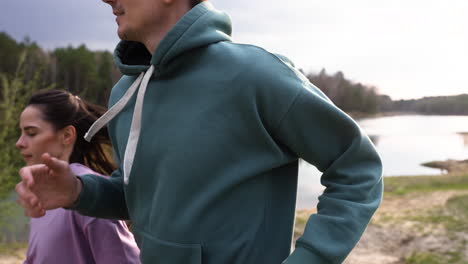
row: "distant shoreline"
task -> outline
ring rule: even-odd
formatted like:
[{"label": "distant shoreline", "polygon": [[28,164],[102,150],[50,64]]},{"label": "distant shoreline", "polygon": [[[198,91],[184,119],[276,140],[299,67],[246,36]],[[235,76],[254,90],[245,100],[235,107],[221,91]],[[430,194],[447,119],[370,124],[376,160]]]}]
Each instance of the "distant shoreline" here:
[{"label": "distant shoreline", "polygon": [[380,112],[373,114],[366,113],[360,112],[352,112],[346,113],[351,117],[356,120],[368,119],[384,117],[401,116],[409,116],[413,115],[426,116],[468,116],[468,115],[464,115],[434,114],[429,114],[417,112],[404,112],[397,111],[393,112]]},{"label": "distant shoreline", "polygon": [[448,173],[467,173],[468,171],[468,159],[464,160],[457,160],[449,159],[445,161],[436,161],[428,162],[421,164],[421,165],[426,167],[439,169],[444,172],[444,171]]}]

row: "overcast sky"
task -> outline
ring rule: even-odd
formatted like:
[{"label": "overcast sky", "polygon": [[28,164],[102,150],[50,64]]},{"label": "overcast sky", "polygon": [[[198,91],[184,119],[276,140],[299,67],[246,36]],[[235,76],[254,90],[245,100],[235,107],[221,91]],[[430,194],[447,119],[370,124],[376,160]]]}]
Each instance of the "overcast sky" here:
[{"label": "overcast sky", "polygon": [[[468,67],[468,0],[456,0],[301,0],[275,1],[269,0],[211,0],[215,7],[228,12],[233,20],[234,41],[259,45],[273,52],[284,54],[294,61],[298,67],[308,72],[326,68],[330,74],[341,70],[349,79],[378,87],[381,93],[388,94],[394,99],[441,95],[450,95],[468,93],[467,71]],[[16,39],[21,40],[28,36],[46,49],[71,45],[76,46],[84,42],[92,50],[101,49],[112,50],[118,41],[116,33],[117,28],[110,7],[98,0],[0,0],[0,31],[4,31]]]}]

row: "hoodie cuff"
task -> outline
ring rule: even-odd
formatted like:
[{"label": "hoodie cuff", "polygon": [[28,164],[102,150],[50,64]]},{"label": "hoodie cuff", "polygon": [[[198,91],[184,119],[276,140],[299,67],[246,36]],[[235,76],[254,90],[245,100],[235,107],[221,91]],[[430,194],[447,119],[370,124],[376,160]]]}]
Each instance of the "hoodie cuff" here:
[{"label": "hoodie cuff", "polygon": [[307,263],[320,264],[330,264],[330,261],[325,259],[318,255],[314,254],[308,250],[302,247],[296,247],[296,248],[293,252],[282,264],[303,264]]},{"label": "hoodie cuff", "polygon": [[83,182],[79,176],[75,175],[75,176],[81,183],[81,192],[79,193],[77,198],[70,207],[63,207],[63,209],[71,210],[75,209],[75,208],[78,203],[78,200],[79,202],[81,195],[82,197],[83,189],[84,185]]},{"label": "hoodie cuff", "polygon": [[86,177],[81,177],[84,175],[79,175],[81,176],[76,176],[79,181],[80,179],[82,186],[81,191],[77,198],[71,207],[64,208],[64,209],[77,210],[78,210],[84,206],[84,204],[86,204],[90,201],[85,201],[88,200],[92,200],[92,198],[90,199],[89,195],[86,195],[87,190],[85,189],[91,184],[87,183],[86,182]]}]

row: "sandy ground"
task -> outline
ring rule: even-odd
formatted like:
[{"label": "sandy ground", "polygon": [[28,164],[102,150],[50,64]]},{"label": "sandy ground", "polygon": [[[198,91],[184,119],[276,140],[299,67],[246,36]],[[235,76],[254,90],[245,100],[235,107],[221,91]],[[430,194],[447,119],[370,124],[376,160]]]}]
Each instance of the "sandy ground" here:
[{"label": "sandy ground", "polygon": [[[412,194],[403,198],[397,197],[386,197],[378,211],[357,246],[346,259],[345,264],[404,264],[404,258],[409,256],[415,252],[447,252],[459,246],[460,240],[455,239],[447,234],[442,226],[427,226],[426,228],[420,224],[408,220],[402,221],[400,219],[407,219],[412,216],[416,216],[422,212],[427,212],[434,208],[443,207],[449,198],[459,195],[468,194],[468,191],[437,191],[437,192],[418,194]],[[468,237],[468,231],[455,234],[459,237]],[[467,255],[468,248],[465,244],[465,255]]]},{"label": "sandy ground", "polygon": [[[413,193],[402,196],[386,196],[358,244],[343,263],[346,264],[405,264],[405,258],[416,252],[448,252],[463,245],[465,252],[465,256],[468,260],[468,245],[464,245],[462,241],[468,241],[468,230],[464,232],[459,232],[455,234],[458,238],[448,235],[445,229],[442,225],[426,225],[416,221],[411,221],[412,217],[417,217],[425,214],[436,208],[442,208],[451,197],[468,194],[468,191],[439,191],[424,193]],[[295,240],[302,232],[302,227],[305,220],[311,213],[315,213],[315,210],[302,210],[297,212],[297,216],[295,232]]]},{"label": "sandy ground", "polygon": [[0,264],[22,264],[25,258],[26,253],[26,249],[25,248],[23,249],[18,249],[14,254],[6,256],[4,255],[0,255]]}]

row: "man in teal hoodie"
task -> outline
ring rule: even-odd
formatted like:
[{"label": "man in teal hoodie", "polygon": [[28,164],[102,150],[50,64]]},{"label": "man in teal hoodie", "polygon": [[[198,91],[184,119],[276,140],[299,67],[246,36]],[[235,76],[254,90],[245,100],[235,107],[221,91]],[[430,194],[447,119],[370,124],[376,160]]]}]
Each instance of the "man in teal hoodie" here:
[{"label": "man in teal hoodie", "polygon": [[[16,186],[20,202],[29,216],[39,217],[52,208],[65,207],[96,217],[132,220],[143,263],[184,264],[307,264],[322,264],[341,263],[358,241],[381,200],[382,190],[382,164],[370,140],[350,117],[341,111],[317,88],[310,83],[286,58],[272,54],[258,47],[232,43],[230,18],[205,1],[175,0],[106,0],[117,17],[118,33],[122,40],[115,50],[115,61],[124,75],[111,91],[109,111],[91,127],[86,137],[90,139],[96,131],[108,123],[118,167],[110,179],[93,175],[75,176],[71,174],[68,165],[44,154],[44,165],[23,168],[20,172],[23,181]],[[294,251],[290,253],[296,199],[298,162],[299,157],[314,165],[322,172],[321,182],[326,188],[320,197],[316,213],[309,218],[303,235],[297,240]]]}]

